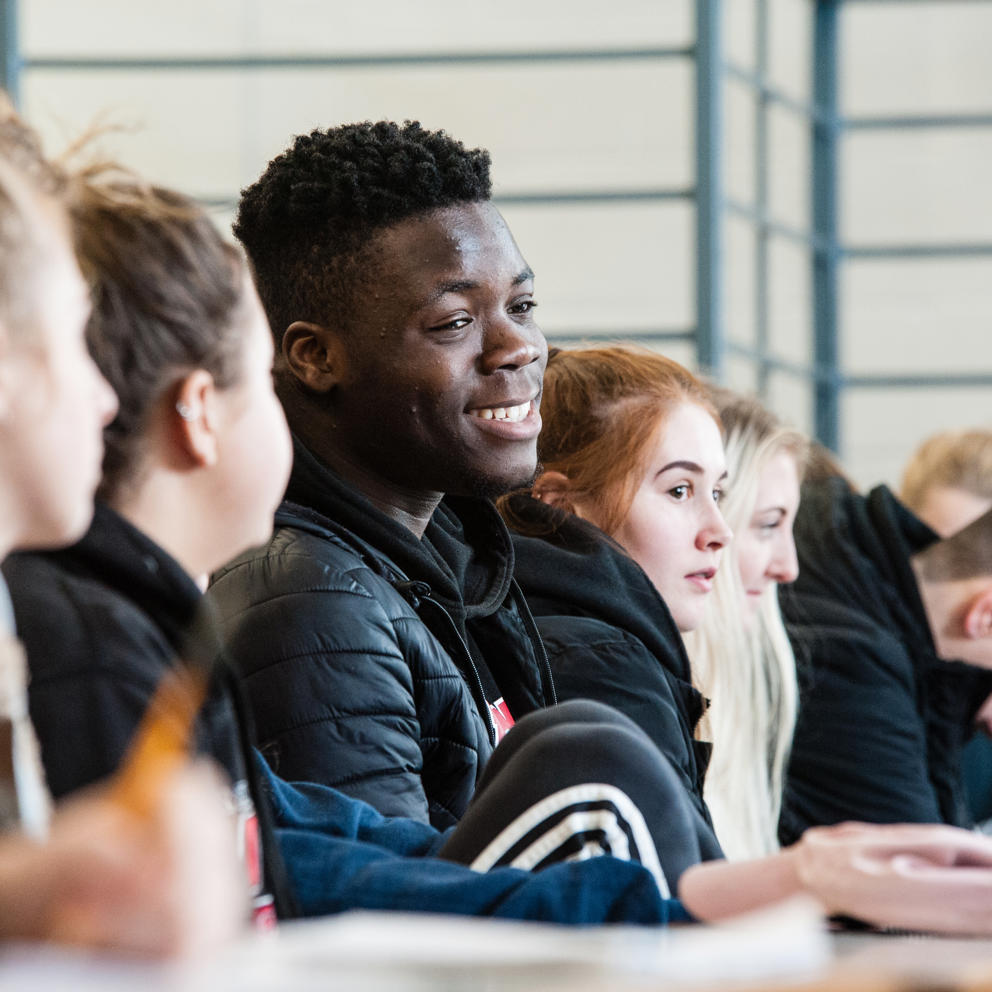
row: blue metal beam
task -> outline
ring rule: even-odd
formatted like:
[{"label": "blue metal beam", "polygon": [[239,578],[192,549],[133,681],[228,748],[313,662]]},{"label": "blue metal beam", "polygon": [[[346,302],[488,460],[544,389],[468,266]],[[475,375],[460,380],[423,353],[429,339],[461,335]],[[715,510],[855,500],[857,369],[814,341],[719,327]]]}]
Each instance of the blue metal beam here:
[{"label": "blue metal beam", "polygon": [[851,388],[931,388],[935,387],[956,388],[983,388],[992,385],[992,372],[986,373],[957,373],[903,374],[851,375],[843,377],[845,385]]},{"label": "blue metal beam", "polygon": [[759,221],[754,228],[755,260],[755,343],[758,354],[756,382],[758,395],[764,398],[768,394],[769,374],[769,328],[770,236],[767,221],[770,215],[769,184],[769,105],[773,97],[767,82],[769,67],[769,25],[767,0],[755,0],[756,75],[758,84],[754,118],[755,134],[754,146],[755,208]]},{"label": "blue metal beam", "polygon": [[722,96],[723,72],[721,33],[722,0],[696,0],[696,130],[695,141],[697,185],[696,228],[697,271],[696,276],[697,335],[697,360],[700,368],[719,381],[723,379],[725,360],[725,333],[723,313],[723,223],[724,201],[722,166],[723,101]]},{"label": "blue metal beam", "polygon": [[[526,191],[498,193],[493,196],[493,202],[500,206],[621,205],[637,203],[665,203],[675,201],[689,202],[695,199],[696,194],[693,188],[659,188],[653,189],[603,190],[547,191]],[[203,195],[194,197],[202,207],[212,210],[235,210],[239,201],[233,198]]]},{"label": "blue metal beam", "polygon": [[655,189],[552,191],[529,191],[498,193],[492,198],[499,204],[527,205],[532,204],[595,204],[647,202],[690,201],[695,198],[695,190],[691,188],[659,188]]},{"label": "blue metal beam", "polygon": [[838,142],[840,130],[837,81],[839,0],[821,0],[816,4],[814,16],[813,75],[813,100],[818,113],[812,124],[812,171],[813,175],[812,226],[814,236],[825,248],[812,255],[814,363],[821,372],[814,385],[814,432],[818,440],[831,449],[838,450],[840,442],[839,417],[841,378],[839,368],[838,317],[839,263],[841,256],[838,227]]},{"label": "blue metal beam", "polygon": [[682,342],[691,343],[696,341],[696,330],[692,328],[685,329],[671,328],[642,328],[638,329],[606,328],[578,329],[571,327],[560,329],[544,329],[548,338],[556,340],[610,342],[633,342],[647,344],[657,344]]},{"label": "blue metal beam", "polygon": [[970,113],[966,114],[923,115],[910,114],[902,115],[845,117],[841,122],[847,130],[877,130],[935,128],[941,129],[958,128],[981,128],[992,127],[992,113]]},{"label": "blue metal beam", "polygon": [[20,88],[20,75],[22,64],[19,49],[18,0],[0,0],[0,84],[15,104],[19,104]]},{"label": "blue metal beam", "polygon": [[850,245],[843,248],[844,256],[851,259],[864,260],[873,260],[931,258],[950,258],[983,257],[992,255],[992,242],[961,242],[959,243],[919,243]]},{"label": "blue metal beam", "polygon": [[768,102],[788,111],[804,120],[816,119],[819,112],[814,105],[795,98],[781,89],[771,85],[760,70],[756,72],[733,64],[728,64],[725,70],[728,77],[743,84]]},{"label": "blue metal beam", "polygon": [[756,348],[730,339],[727,343],[728,353],[758,362],[765,361],[770,369],[797,378],[815,382],[836,382],[840,387],[863,389],[892,388],[983,388],[992,385],[992,371],[972,373],[931,373],[925,374],[907,373],[849,374],[838,373],[836,369],[822,368],[802,362],[793,361],[772,355],[763,356]]},{"label": "blue metal beam", "polygon": [[778,237],[814,252],[822,253],[835,250],[836,246],[808,231],[792,227],[774,220],[767,212],[760,212],[753,207],[728,198],[725,205],[728,212],[736,215],[765,230],[768,235]]},{"label": "blue metal beam", "polygon": [[86,71],[149,70],[166,71],[340,69],[392,67],[402,66],[499,64],[592,61],[647,61],[671,58],[691,58],[694,52],[693,46],[671,46],[636,49],[554,49],[527,51],[432,52],[412,53],[341,55],[286,55],[173,57],[151,56],[38,57],[25,59],[28,68],[58,71]]}]

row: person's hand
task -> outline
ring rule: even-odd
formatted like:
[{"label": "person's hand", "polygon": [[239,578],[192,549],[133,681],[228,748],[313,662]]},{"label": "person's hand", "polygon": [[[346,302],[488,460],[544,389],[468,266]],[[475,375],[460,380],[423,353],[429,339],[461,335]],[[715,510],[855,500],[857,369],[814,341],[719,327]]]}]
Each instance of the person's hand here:
[{"label": "person's hand", "polygon": [[203,951],[232,937],[247,920],[247,887],[236,857],[233,826],[226,810],[218,776],[212,767],[202,765],[177,771],[164,783],[150,815],[138,816],[110,799],[105,791],[69,802],[55,814],[50,839],[40,844],[12,836],[0,840],[0,929],[5,937],[44,940],[151,955],[185,955]]},{"label": "person's hand", "polygon": [[802,887],[821,901],[829,912],[853,916],[873,925],[943,933],[992,935],[992,838],[944,825],[873,825],[848,823],[809,829],[789,851]]}]

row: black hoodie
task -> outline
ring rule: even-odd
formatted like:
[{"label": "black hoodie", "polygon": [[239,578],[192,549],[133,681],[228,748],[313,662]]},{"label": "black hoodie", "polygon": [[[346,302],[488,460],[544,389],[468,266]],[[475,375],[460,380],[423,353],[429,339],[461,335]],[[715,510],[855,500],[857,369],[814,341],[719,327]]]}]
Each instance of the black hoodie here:
[{"label": "black hoodie", "polygon": [[225,623],[229,653],[242,676],[256,720],[260,744],[281,777],[327,784],[371,803],[384,813],[426,820],[443,829],[461,818],[495,742],[488,706],[502,695],[514,718],[555,701],[550,672],[534,623],[512,578],[513,550],[505,526],[491,503],[478,499],[447,497],[434,513],[422,540],[379,510],[294,439],[294,467],[286,501],[276,515],[277,531],[267,546],[242,556],[215,576],[209,592]]},{"label": "black hoodie", "polygon": [[677,771],[701,818],[700,838],[704,859],[721,856],[702,794],[710,744],[694,740],[694,730],[703,711],[704,700],[691,683],[690,665],[682,639],[668,608],[643,570],[602,531],[574,516],[553,509],[526,495],[514,495],[507,503],[507,514],[514,528],[515,574],[537,623],[549,657],[559,698],[590,698],[610,705],[629,716],[649,735]]},{"label": "black hoodie", "polygon": [[[59,551],[11,555],[4,563],[19,633],[29,661],[29,711],[39,739],[47,780],[56,798],[106,778],[117,770],[163,675],[182,661],[210,672],[210,689],[194,728],[197,750],[219,762],[231,777],[233,806],[248,837],[257,811],[262,865],[248,866],[253,879],[259,866],[265,872],[265,886],[274,896],[280,917],[294,912],[272,826],[268,799],[261,794],[250,743],[251,731],[241,704],[237,683],[222,659],[219,639],[199,588],[174,558],[110,508],[98,502],[89,532],[75,546]],[[256,889],[256,906],[261,912],[270,900]]]},{"label": "black hoodie", "polygon": [[942,661],[937,654],[909,558],[938,538],[882,485],[863,497],[838,478],[804,485],[795,531],[800,570],[798,581],[781,591],[782,608],[800,667],[800,708],[780,826],[782,843],[795,841],[808,826],[854,820],[877,822],[941,822],[970,826],[961,777],[961,750],[978,707],[992,689],[992,674],[958,662]]}]

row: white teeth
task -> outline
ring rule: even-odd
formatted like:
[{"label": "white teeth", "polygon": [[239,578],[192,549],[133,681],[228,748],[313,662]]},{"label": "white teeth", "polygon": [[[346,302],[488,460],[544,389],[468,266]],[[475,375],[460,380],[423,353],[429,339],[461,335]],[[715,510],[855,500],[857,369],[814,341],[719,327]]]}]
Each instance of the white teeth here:
[{"label": "white teeth", "polygon": [[474,416],[488,420],[494,419],[499,420],[506,420],[512,422],[521,422],[527,415],[530,408],[530,401],[526,403],[515,406],[479,409],[472,412]]}]

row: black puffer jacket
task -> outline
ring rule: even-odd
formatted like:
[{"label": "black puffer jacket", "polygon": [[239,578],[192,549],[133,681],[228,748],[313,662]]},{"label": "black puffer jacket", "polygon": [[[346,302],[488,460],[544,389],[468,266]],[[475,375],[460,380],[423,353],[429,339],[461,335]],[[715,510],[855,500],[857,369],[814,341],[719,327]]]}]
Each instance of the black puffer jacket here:
[{"label": "black puffer jacket", "polygon": [[909,558],[938,538],[882,485],[865,497],[854,493],[838,478],[805,485],[795,531],[800,567],[799,579],[781,592],[782,607],[799,665],[801,702],[780,827],[780,840],[790,844],[809,826],[852,819],[876,822],[939,822],[970,826],[961,777],[961,752],[977,708],[992,690],[992,674],[962,663],[942,661],[937,655]]},{"label": "black puffer jacket", "polygon": [[534,615],[549,657],[560,699],[587,698],[609,704],[635,721],[656,743],[680,777],[700,819],[698,833],[704,859],[722,856],[703,797],[703,782],[711,745],[694,740],[694,730],[704,708],[704,699],[692,685],[690,667],[682,638],[665,603],[641,568],[601,531],[576,517],[561,513],[525,495],[515,495],[507,502],[507,514],[515,531],[516,575]]},{"label": "black puffer jacket", "polygon": [[493,746],[493,731],[479,669],[487,667],[515,718],[555,701],[550,672],[533,620],[512,577],[513,557],[509,536],[493,505],[483,500],[448,498],[438,507],[422,540],[374,507],[296,441],[293,473],[286,502],[278,511],[276,533],[266,546],[239,558],[215,577],[209,592],[225,627],[229,652],[242,677],[255,717],[259,744],[279,776],[329,785],[368,802],[387,815],[403,815],[446,828],[462,816]]}]

